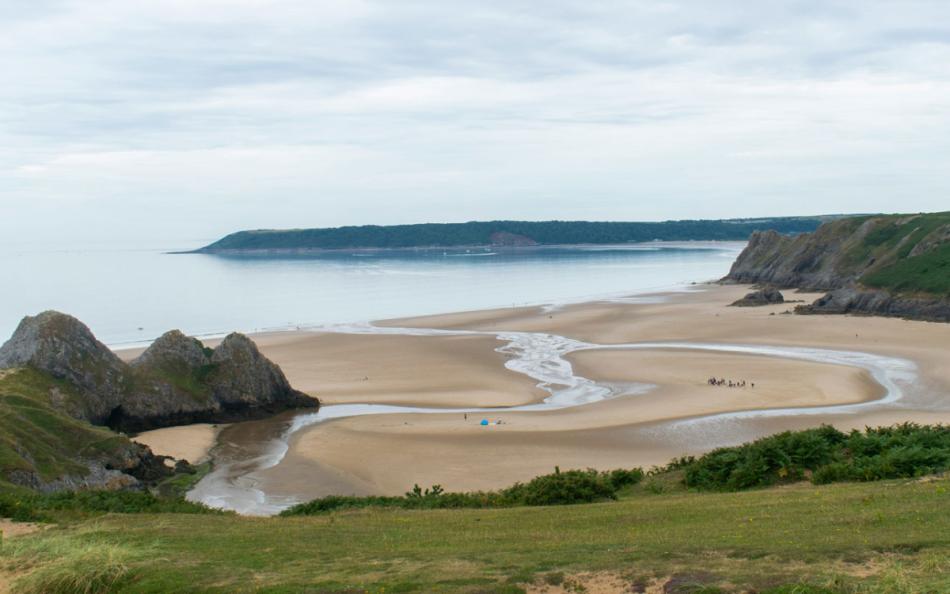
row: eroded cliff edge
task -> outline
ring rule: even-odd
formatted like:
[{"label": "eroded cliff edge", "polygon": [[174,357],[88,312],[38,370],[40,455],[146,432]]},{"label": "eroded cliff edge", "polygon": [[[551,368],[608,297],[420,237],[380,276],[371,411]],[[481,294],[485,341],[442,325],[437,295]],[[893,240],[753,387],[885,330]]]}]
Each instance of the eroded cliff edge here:
[{"label": "eroded cliff edge", "polygon": [[824,223],[814,232],[794,236],[782,235],[773,231],[755,232],[724,280],[739,283],[755,284],[787,289],[794,288],[806,291],[823,291],[827,294],[811,304],[798,306],[795,313],[857,313],[946,322],[950,321],[950,212],[939,213],[853,217]]}]

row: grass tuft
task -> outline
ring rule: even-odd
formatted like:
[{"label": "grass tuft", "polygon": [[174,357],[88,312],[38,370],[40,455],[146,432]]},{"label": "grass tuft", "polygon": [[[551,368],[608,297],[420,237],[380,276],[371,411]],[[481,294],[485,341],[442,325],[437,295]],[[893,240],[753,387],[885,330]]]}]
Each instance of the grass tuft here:
[{"label": "grass tuft", "polygon": [[44,534],[44,538],[18,538],[4,544],[5,568],[21,576],[13,582],[13,591],[19,594],[95,594],[118,591],[134,580],[136,576],[134,564],[147,558],[149,551],[105,540],[85,529],[78,534],[65,534],[54,531]]}]

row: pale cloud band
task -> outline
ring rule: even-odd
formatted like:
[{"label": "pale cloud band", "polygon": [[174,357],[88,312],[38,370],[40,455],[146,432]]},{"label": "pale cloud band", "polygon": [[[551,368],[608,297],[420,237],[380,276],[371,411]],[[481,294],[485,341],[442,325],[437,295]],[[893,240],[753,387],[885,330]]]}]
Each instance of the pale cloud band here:
[{"label": "pale cloud band", "polygon": [[286,0],[52,1],[4,2],[0,15],[0,229],[4,239],[91,232],[108,237],[207,238],[240,228],[507,218],[654,219],[835,212],[933,210],[950,208],[946,168],[950,151],[950,10],[944,2],[436,2],[310,2]]}]

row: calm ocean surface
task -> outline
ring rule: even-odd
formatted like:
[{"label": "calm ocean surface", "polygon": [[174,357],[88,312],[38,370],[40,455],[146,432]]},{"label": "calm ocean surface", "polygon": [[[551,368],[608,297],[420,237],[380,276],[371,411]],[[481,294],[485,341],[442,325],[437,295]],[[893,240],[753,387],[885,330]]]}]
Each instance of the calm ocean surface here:
[{"label": "calm ocean surface", "polygon": [[506,250],[362,252],[280,257],[195,255],[171,255],[164,253],[182,246],[146,250],[96,246],[58,250],[6,245],[0,258],[4,282],[0,290],[0,342],[7,339],[23,316],[53,308],[73,315],[87,323],[100,339],[112,346],[147,341],[174,327],[192,335],[214,335],[238,329],[245,332],[319,324],[357,322],[395,317],[530,304],[560,303],[673,288],[724,276],[744,243],[689,242],[608,246]]}]

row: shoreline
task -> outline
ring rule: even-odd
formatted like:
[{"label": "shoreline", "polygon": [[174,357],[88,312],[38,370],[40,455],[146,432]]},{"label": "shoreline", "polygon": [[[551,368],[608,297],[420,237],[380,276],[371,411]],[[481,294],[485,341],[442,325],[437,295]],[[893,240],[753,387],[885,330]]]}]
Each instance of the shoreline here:
[{"label": "shoreline", "polygon": [[[571,304],[549,312],[540,307],[477,311],[380,322],[379,326],[347,334],[305,331],[262,337],[262,351],[283,367],[292,384],[317,389],[330,377],[326,412],[360,403],[390,406],[424,405],[431,411],[398,410],[319,421],[275,442],[268,465],[245,472],[243,482],[283,505],[328,494],[400,494],[416,482],[423,486],[438,483],[450,490],[493,489],[549,471],[552,466],[611,468],[665,464],[669,459],[786,430],[828,422],[846,428],[911,420],[950,422],[950,403],[932,398],[950,385],[948,353],[938,345],[950,343],[950,328],[900,320],[839,317],[815,325],[815,317],[780,315],[787,305],[752,308],[726,308],[743,286],[702,285],[700,291],[641,295],[624,301]],[[521,333],[522,339],[552,336],[586,347],[564,353],[569,372],[616,394],[594,403],[551,410],[508,410],[505,406],[531,407],[542,395],[537,384],[502,355],[509,346],[496,342]],[[918,380],[900,385],[896,403],[879,400],[883,391],[895,391],[848,359],[859,354],[899,375],[902,361],[909,361]],[[731,377],[761,377],[755,392],[703,385],[711,368]],[[504,406],[462,419],[462,410],[491,402]],[[380,381],[372,387],[355,374],[370,363]],[[714,353],[710,344],[721,350],[750,348],[773,352],[772,357],[750,352]],[[476,424],[482,416],[501,417],[504,424],[485,428]],[[630,384],[652,383],[656,387],[645,393],[629,392]],[[495,386],[492,399],[484,400],[483,384]],[[814,350],[811,361],[801,360],[800,351]],[[228,429],[232,437],[240,433],[242,423]],[[835,351],[838,362],[821,361]],[[677,349],[674,342],[690,343]]]},{"label": "shoreline", "polygon": [[373,254],[435,252],[455,252],[476,250],[483,251],[500,251],[521,252],[534,250],[569,249],[643,248],[658,247],[685,248],[700,248],[731,243],[742,244],[748,242],[743,239],[707,240],[671,240],[616,243],[571,243],[520,245],[488,244],[474,244],[445,246],[377,247],[329,248],[239,248],[208,249],[204,247],[194,250],[164,252],[169,255],[196,255],[251,256],[337,255],[354,254]]}]

